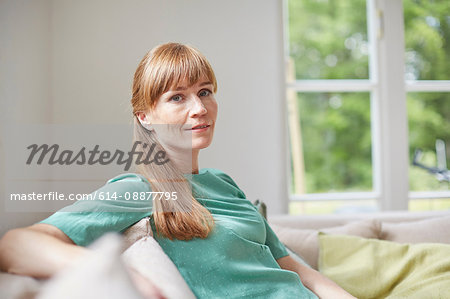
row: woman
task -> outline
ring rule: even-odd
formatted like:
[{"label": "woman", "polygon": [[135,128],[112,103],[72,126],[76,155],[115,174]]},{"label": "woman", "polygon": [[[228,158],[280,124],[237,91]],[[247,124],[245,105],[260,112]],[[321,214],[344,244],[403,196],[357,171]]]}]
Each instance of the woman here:
[{"label": "woman", "polygon": [[[26,228],[12,230],[3,237],[0,247],[0,267],[10,272],[38,277],[47,277],[76,261],[76,257],[81,257],[89,253],[84,247],[108,231],[123,231],[144,217],[151,216],[152,234],[176,266],[198,298],[228,297],[316,298],[315,293],[322,298],[352,298],[348,293],[316,271],[301,265],[291,258],[266,221],[246,198],[244,194],[230,177],[217,169],[198,169],[198,155],[200,150],[209,146],[212,141],[218,109],[214,94],[217,90],[217,83],[212,68],[204,56],[192,47],[174,43],[168,43],[155,48],[146,55],[140,63],[134,77],[132,102],[134,117],[135,139],[144,155],[155,145],[157,149],[164,150],[169,158],[161,163],[137,164],[137,173],[118,175],[95,193],[114,194],[123,200],[79,202],[54,214],[41,222]],[[148,200],[124,200],[150,191],[174,193],[177,198]]]}]

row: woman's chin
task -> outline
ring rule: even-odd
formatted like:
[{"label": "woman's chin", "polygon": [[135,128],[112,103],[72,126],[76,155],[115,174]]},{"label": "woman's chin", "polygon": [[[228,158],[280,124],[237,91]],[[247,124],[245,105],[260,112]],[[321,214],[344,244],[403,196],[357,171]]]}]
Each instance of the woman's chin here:
[{"label": "woman's chin", "polygon": [[204,141],[194,141],[193,139],[192,148],[194,150],[198,150],[207,148],[211,143],[212,140]]}]

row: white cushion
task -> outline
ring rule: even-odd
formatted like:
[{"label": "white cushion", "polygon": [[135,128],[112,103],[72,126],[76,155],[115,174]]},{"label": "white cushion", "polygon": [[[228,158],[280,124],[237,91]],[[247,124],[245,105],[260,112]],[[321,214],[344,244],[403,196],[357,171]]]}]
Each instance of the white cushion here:
[{"label": "white cushion", "polygon": [[188,299],[192,298],[196,298],[176,267],[157,242],[153,237],[149,236],[148,237],[144,237],[137,241],[132,245],[122,254],[122,258],[126,265],[140,273],[141,275],[149,280],[158,287],[167,298],[184,298]]},{"label": "white cushion", "polygon": [[42,287],[41,291],[36,298],[39,299],[89,299],[108,298],[119,299],[123,298],[132,299],[141,299],[142,297],[135,287],[127,271],[124,266],[120,261],[120,255],[122,248],[121,237],[117,234],[110,233],[105,235],[88,247],[92,249],[92,254],[82,259],[75,265],[67,268],[56,274]]}]

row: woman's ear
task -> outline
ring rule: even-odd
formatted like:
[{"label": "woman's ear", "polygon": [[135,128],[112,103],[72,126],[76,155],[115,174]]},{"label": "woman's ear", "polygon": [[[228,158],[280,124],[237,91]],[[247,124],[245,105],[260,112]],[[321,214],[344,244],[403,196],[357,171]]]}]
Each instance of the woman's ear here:
[{"label": "woman's ear", "polygon": [[150,131],[153,131],[153,129],[148,116],[145,112],[137,112],[136,114],[139,121],[144,128]]}]

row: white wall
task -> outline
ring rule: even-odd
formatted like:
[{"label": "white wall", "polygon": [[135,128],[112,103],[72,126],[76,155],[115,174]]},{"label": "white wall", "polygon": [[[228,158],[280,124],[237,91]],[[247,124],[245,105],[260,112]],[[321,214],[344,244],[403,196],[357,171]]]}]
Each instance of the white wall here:
[{"label": "white wall", "polygon": [[115,0],[45,0],[11,1],[2,0],[1,5],[1,55],[6,58],[1,65],[1,75],[8,77],[7,83],[2,82],[1,91],[2,122],[8,114],[12,119],[33,122],[65,124],[89,123],[94,124],[125,124],[131,121],[130,93],[132,78],[138,63],[145,53],[157,44],[172,41],[188,43],[196,47],[207,56],[215,70],[219,85],[217,97],[219,104],[219,116],[213,145],[200,154],[200,167],[220,168],[231,175],[251,200],[261,199],[267,203],[270,215],[287,211],[286,157],[284,125],[284,97],[281,1],[235,0],[228,1],[214,0],[125,1]]},{"label": "white wall", "polygon": [[[8,135],[8,129],[12,124],[21,122],[30,124],[51,122],[52,117],[50,92],[51,80],[50,66],[51,62],[51,49],[50,45],[51,35],[50,21],[51,15],[51,0],[11,0],[7,1],[3,0],[0,3],[0,193],[3,197],[5,171],[4,145],[6,139],[16,137]],[[45,217],[48,213],[13,213],[5,211],[4,197],[0,204],[0,236],[9,228],[31,224]]]}]

